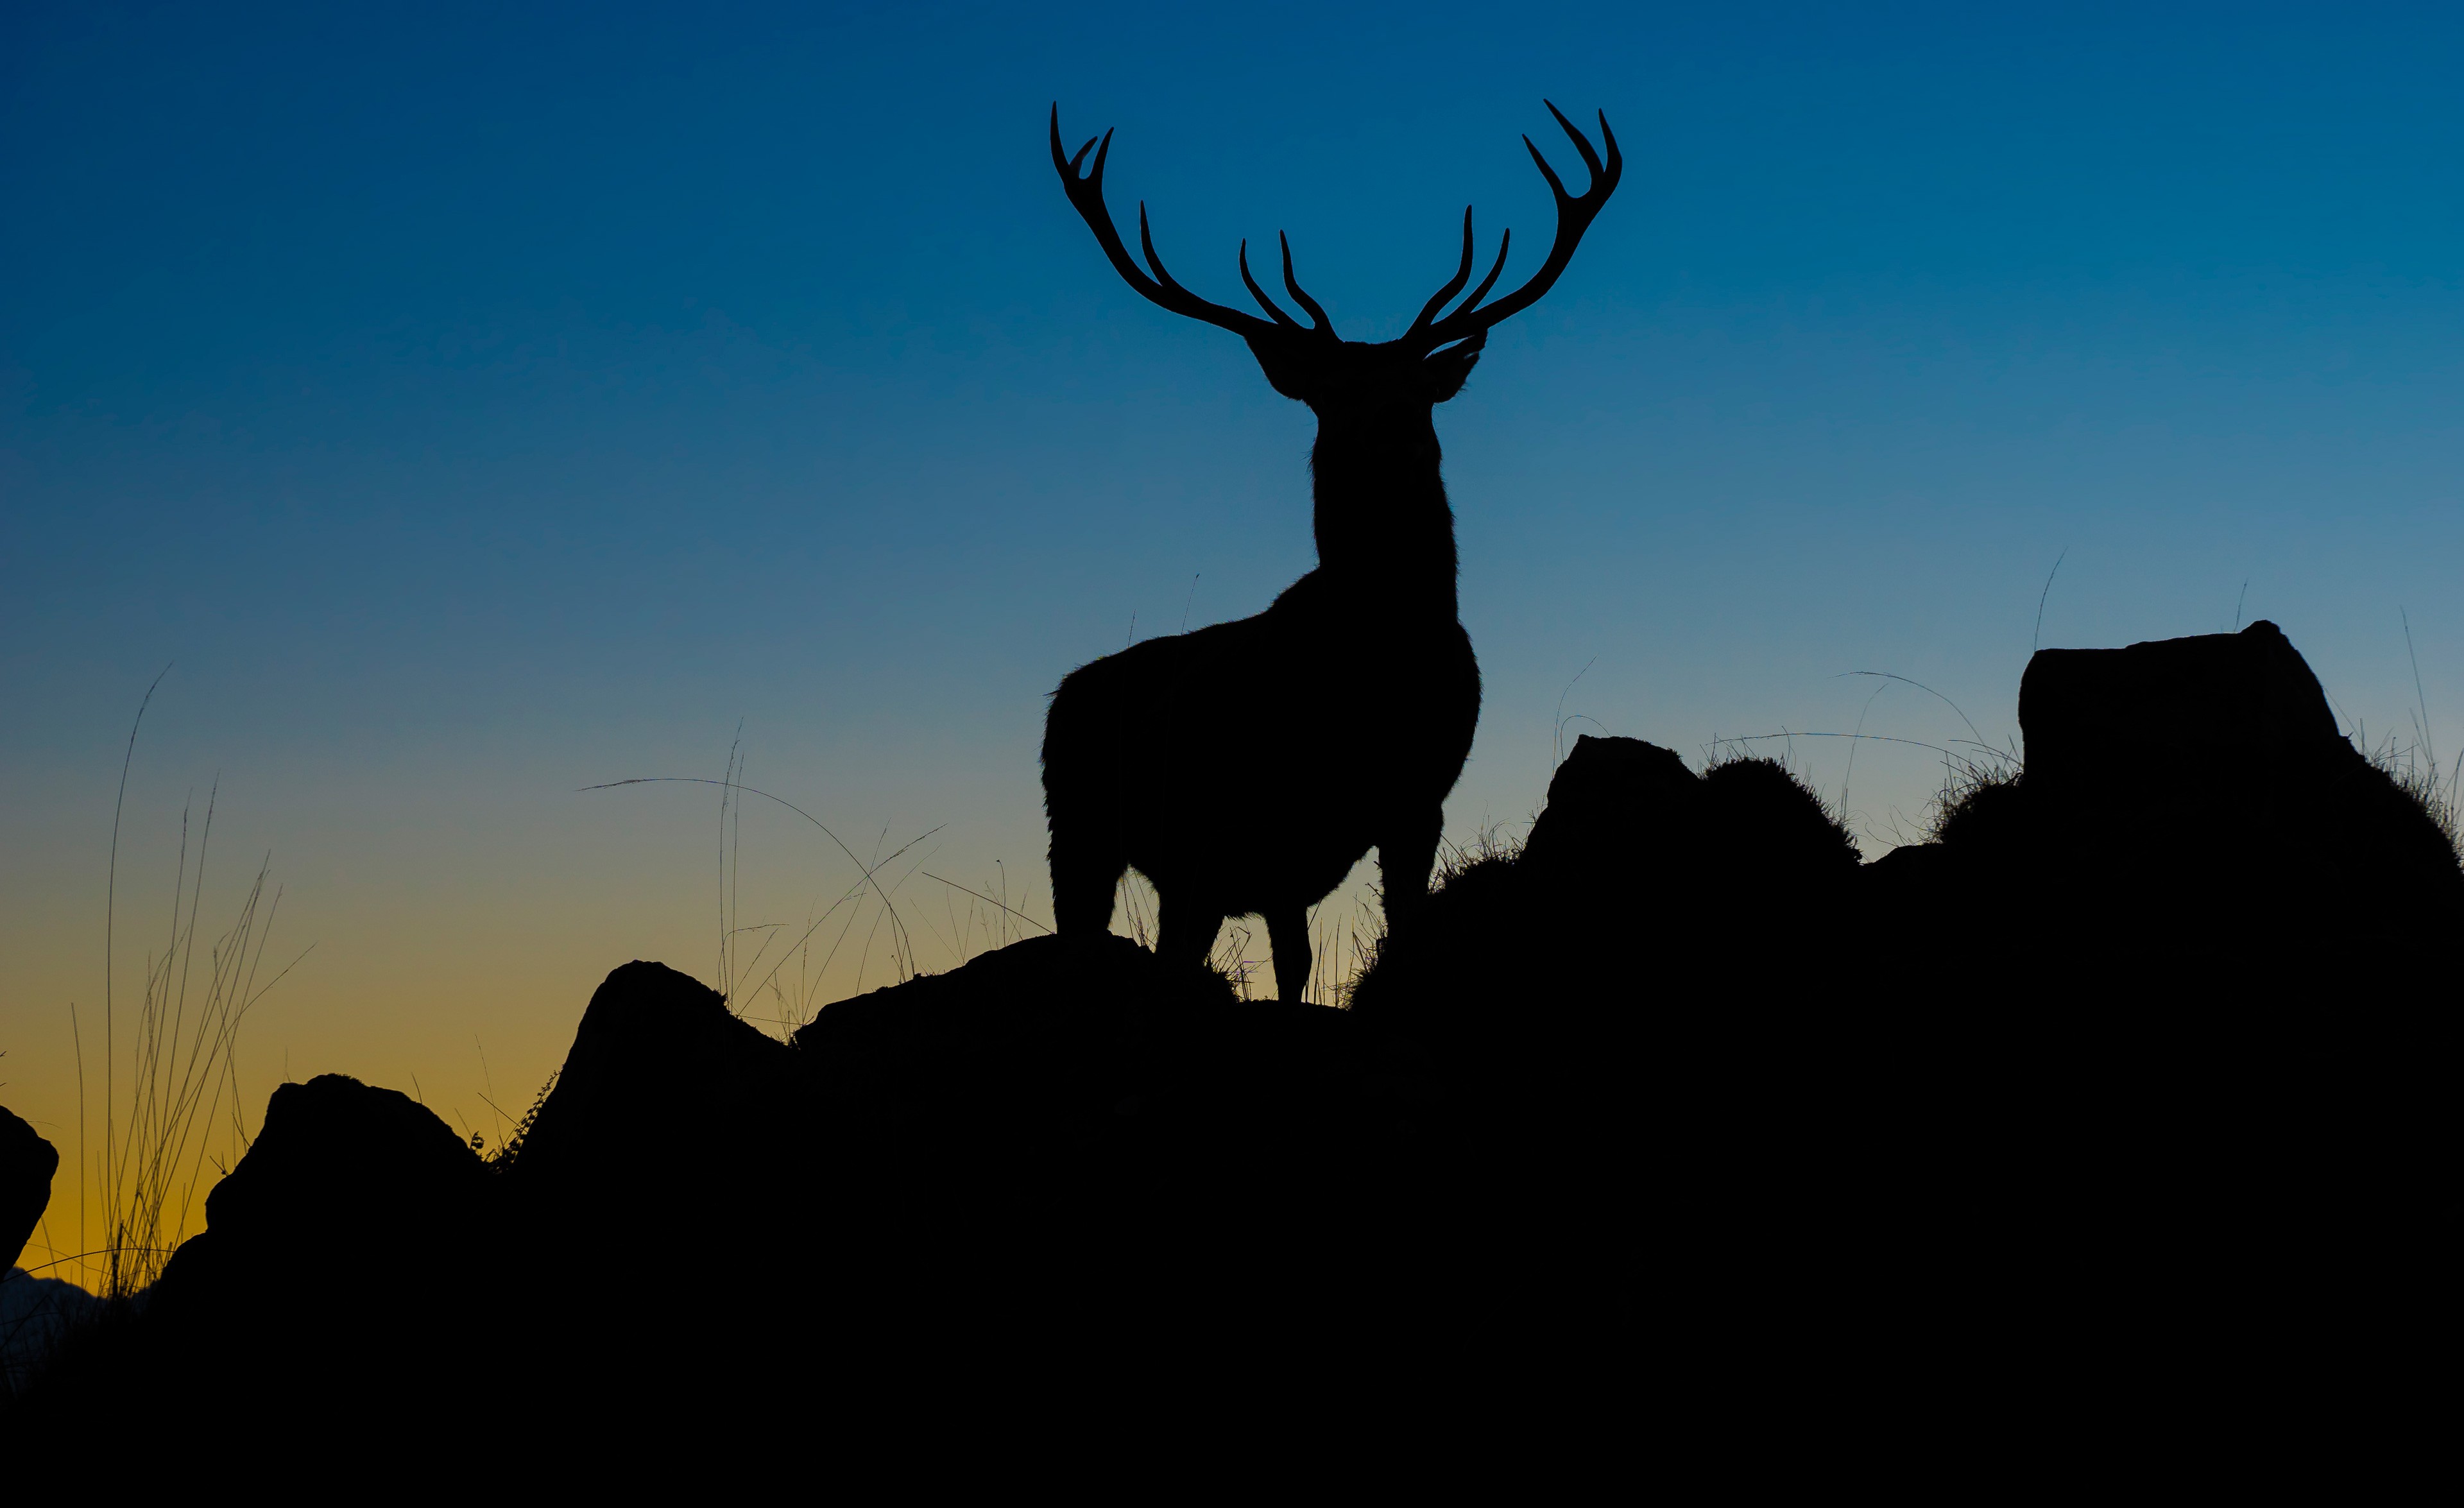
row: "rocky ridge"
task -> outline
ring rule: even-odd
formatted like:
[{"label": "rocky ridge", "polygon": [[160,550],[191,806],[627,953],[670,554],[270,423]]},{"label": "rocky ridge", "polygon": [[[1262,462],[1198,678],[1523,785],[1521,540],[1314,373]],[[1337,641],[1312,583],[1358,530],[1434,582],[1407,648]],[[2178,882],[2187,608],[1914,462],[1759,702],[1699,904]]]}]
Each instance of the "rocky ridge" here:
[{"label": "rocky ridge", "polygon": [[[1067,1399],[1124,1417],[1265,1386],[1296,1411],[1479,1396],[1509,1377],[1575,1416],[1643,1409],[1725,1431],[1864,1387],[1986,1430],[1991,1406],[2096,1375],[2117,1408],[2155,1409],[2179,1378],[2244,1401],[2377,1367],[2386,1345],[2428,1347],[2421,1318],[2447,1231],[2440,1078],[2464,876],[2433,817],[2338,737],[2314,676],[2272,624],[2240,633],[2035,656],[2020,694],[2029,766],[1952,809],[1936,840],[1866,864],[1817,798],[1766,760],[1691,771],[1670,751],[1627,739],[1578,741],[1524,850],[1455,873],[1413,931],[1390,939],[1346,1010],[1239,1001],[1215,974],[1172,968],[1123,940],[1039,939],[831,1007],[784,1043],[734,1017],[716,993],[655,963],[626,964],[599,988],[520,1152],[491,1169],[412,1099],[336,1075],[285,1087],[138,1323],[78,1347],[0,1422],[11,1440],[73,1433],[149,1394],[214,1400],[165,1428],[206,1439],[257,1417],[357,1452],[421,1443],[522,1455],[570,1434],[715,1425],[745,1395],[827,1429],[1042,1413]],[[679,1230],[710,1231],[715,1267],[776,1277],[678,1307],[664,1261]],[[478,1427],[468,1404],[473,1355],[517,1357],[528,1418],[513,1436]],[[2151,760],[2149,728],[2189,716],[2178,761]],[[2387,1429],[2413,1405],[2373,1394]]]}]

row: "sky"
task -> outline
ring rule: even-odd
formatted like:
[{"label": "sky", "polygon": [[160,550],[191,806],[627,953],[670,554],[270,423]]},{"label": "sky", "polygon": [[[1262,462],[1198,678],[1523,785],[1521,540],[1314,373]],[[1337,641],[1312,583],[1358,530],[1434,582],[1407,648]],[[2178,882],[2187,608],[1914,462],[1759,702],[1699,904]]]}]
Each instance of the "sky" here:
[{"label": "sky", "polygon": [[[1551,205],[1519,137],[1580,176],[1540,101],[1617,129],[1626,176],[1554,292],[1495,332],[1468,389],[1438,413],[1486,704],[1448,835],[1515,835],[1579,733],[1783,757],[1845,810],[1870,854],[1921,835],[1949,752],[2017,745],[2015,690],[2033,646],[2106,646],[2276,620],[2309,658],[2352,733],[2464,754],[2464,12],[2435,5],[1798,6],[11,6],[0,31],[0,1097],[69,1153],[100,1145],[98,1023],[111,1016],[121,1083],[148,967],[170,948],[184,812],[216,808],[195,933],[198,970],[266,868],[265,975],[231,1077],[251,1125],[275,1083],[335,1071],[407,1091],[492,1146],[561,1058],[594,984],[629,958],[664,959],[774,1022],[1032,930],[967,891],[1048,921],[1036,753],[1045,695],[1068,669],[1133,640],[1255,612],[1309,566],[1307,410],[1275,395],[1233,336],[1156,310],[1119,282],[1059,191],[1045,151],[1049,107],[1074,142],[1116,126],[1108,184],[1118,219],[1145,201],[1172,270],[1200,294],[1237,305],[1236,243],[1289,231],[1303,279],[1352,339],[1391,338],[1453,269],[1463,206],[1517,234],[1509,286],[1547,244]],[[1840,966],[1947,989],[1901,941],[1840,936]],[[64,1171],[39,1248],[71,1253],[79,1195]],[[630,778],[720,779],[739,755],[751,797],[724,828],[718,787]],[[2231,759],[2189,728],[2148,730],[2168,760]],[[1317,919],[1330,938],[1361,921],[1363,872]],[[893,853],[887,917],[855,863]]]}]

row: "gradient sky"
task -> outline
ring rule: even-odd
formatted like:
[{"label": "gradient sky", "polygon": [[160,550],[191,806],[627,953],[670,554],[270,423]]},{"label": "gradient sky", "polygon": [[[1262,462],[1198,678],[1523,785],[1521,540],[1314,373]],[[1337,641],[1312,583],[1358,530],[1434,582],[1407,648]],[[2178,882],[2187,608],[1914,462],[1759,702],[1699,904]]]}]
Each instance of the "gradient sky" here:
[{"label": "gradient sky", "polygon": [[[2011,6],[480,7],[12,6],[0,29],[0,1098],[70,1149],[77,1103],[68,1008],[99,1009],[113,803],[132,714],[167,663],[135,754],[120,851],[119,1006],[163,935],[184,798],[221,781],[208,931],[265,853],[285,894],[272,953],[315,949],[247,1023],[241,1069],[254,1113],[272,1083],[335,1070],[409,1090],[489,1139],[561,1059],[592,985],[634,956],[717,978],[717,796],[707,787],[579,787],[637,775],[719,776],[740,726],[750,783],[792,800],[864,853],[940,829],[911,859],[1045,917],[1035,753],[1045,695],[1066,670],[1130,640],[1255,611],[1309,565],[1306,410],[1272,394],[1237,339],[1149,307],[1117,280],[1059,192],[1045,153],[1050,101],[1074,140],[1117,125],[1110,191],[1122,219],[1147,199],[1172,269],[1202,294],[1237,302],[1234,245],[1289,230],[1305,281],[1353,338],[1391,337],[1451,270],[1462,206],[1516,232],[1515,280],[1546,243],[1550,204],[1518,136],[1578,172],[1539,101],[1609,112],[1629,159],[1623,187],[1548,300],[1498,330],[1467,392],[1439,412],[1463,554],[1463,607],[1488,685],[1480,741],[1448,814],[1455,838],[1532,814],[1560,739],[1605,728],[1705,757],[1718,738],[1859,729],[1914,743],[1767,741],[1848,809],[1875,853],[1918,831],[1963,717],[1877,670],[1924,681],[2001,743],[2035,636],[2080,647],[2279,622],[2354,726],[2463,751],[2464,14],[2451,6]],[[759,805],[742,813],[739,919],[802,924],[855,879],[848,859],[801,818]],[[917,872],[900,893],[924,967],[965,952],[963,898]],[[886,944],[861,923],[807,1001],[886,981]],[[1903,940],[1841,936],[1841,969],[1924,972]]]}]

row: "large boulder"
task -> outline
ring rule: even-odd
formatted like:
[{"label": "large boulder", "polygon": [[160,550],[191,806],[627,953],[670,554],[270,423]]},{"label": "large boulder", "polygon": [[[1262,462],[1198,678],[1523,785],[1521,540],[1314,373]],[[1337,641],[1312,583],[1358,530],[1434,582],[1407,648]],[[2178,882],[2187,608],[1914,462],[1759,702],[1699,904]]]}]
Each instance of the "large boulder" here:
[{"label": "large boulder", "polygon": [[721,1206],[742,1187],[760,1182],[792,1132],[798,1065],[792,1051],[730,1011],[724,998],[696,980],[660,964],[637,961],[616,968],[595,991],[550,1093],[523,1140],[512,1173],[528,1197],[615,1224],[605,1229],[627,1232],[616,1244],[629,1263],[647,1261],[688,1209]]},{"label": "large boulder", "polygon": [[[2058,1322],[2089,1335],[2117,1317],[2135,1331],[2169,1333],[2255,1368],[2308,1354],[2321,1375],[2349,1367],[2314,1360],[2330,1336],[2409,1325],[2444,1186],[2443,1069],[2453,943],[2464,937],[2464,870],[2432,810],[2343,739],[2318,679],[2277,626],[2262,621],[2240,632],[2035,654],[2021,685],[2024,771],[1979,785],[1947,812],[1936,842],[1899,850],[1867,872],[1867,933],[1920,938],[1932,978],[1925,1037],[1910,1044],[1942,1141],[1984,1153],[1971,1191],[1991,1196],[1974,1228],[2025,1233],[2050,1263],[2076,1275]],[[2249,1315],[2285,1315],[2255,1341]],[[2101,1253],[2127,1250],[2130,1261],[2100,1268]]]},{"label": "large boulder", "polygon": [[[2359,758],[2343,737],[2317,677],[2275,623],[2260,620],[2237,633],[2198,635],[2101,650],[2057,649],[2036,652],[2024,673],[2017,704],[2031,783],[2044,789],[2079,789],[2132,803],[2195,796],[2220,783],[2240,784],[2327,767]],[[2198,770],[2201,780],[2166,778]]]},{"label": "large boulder", "polygon": [[1391,1320],[1401,1294],[1438,1261],[1420,1246],[1414,1274],[1370,1286],[1332,1282],[1309,1251],[1393,1275],[1404,1226],[1381,1217],[1400,1187],[1387,1168],[1401,1132],[1370,1024],[1348,1012],[1287,1001],[1241,1002],[1222,975],[1108,935],[1035,938],[931,975],[830,1005],[795,1035],[816,1118],[805,1158],[818,1176],[803,1194],[827,1220],[814,1234],[808,1296],[828,1306],[827,1332],[841,1353],[924,1357],[954,1343],[1039,1371],[1053,1357],[1140,1351],[1139,1369],[1289,1343]]},{"label": "large boulder", "polygon": [[837,1153],[838,1196],[883,1209],[890,1228],[948,1232],[950,1223],[1004,1210],[1001,1219],[1078,1199],[1101,1148],[1182,1135],[1201,1102],[1226,1117],[1292,1098],[1296,1083],[1344,1056],[1347,1020],[1320,1007],[1238,1003],[1226,979],[1205,967],[1169,963],[1123,937],[1034,938],[979,957],[945,974],[921,977],[826,1007],[794,1037],[814,1089],[827,1149]]},{"label": "large boulder", "polygon": [[435,1114],[408,1096],[339,1074],[276,1087],[250,1150],[207,1197],[207,1231],[183,1246],[164,1274],[164,1295],[173,1305],[235,1303],[241,1291],[290,1305],[324,1301],[338,1293],[406,1280],[421,1281],[473,1240],[489,1179],[477,1155]]},{"label": "large boulder", "polygon": [[2237,633],[2190,636],[2107,650],[2042,650],[2029,663],[2017,705],[2027,756],[2023,774],[1974,791],[1942,825],[1943,862],[1894,859],[1887,888],[1902,902],[1932,884],[1946,900],[1989,894],[2005,903],[1993,930],[2031,929],[2055,945],[2044,961],[2100,968],[2117,953],[2143,966],[2280,982],[2294,953],[2313,985],[2362,939],[2388,940],[2428,927],[2445,935],[2464,920],[2464,880],[2452,841],[2429,809],[2344,739],[2316,676],[2276,625],[2261,621]]},{"label": "large boulder", "polygon": [[1553,870],[1568,879],[1622,877],[1630,883],[1659,869],[1658,856],[1672,850],[1689,852],[1702,842],[1702,782],[1675,751],[1636,739],[1584,735],[1552,775],[1544,808],[1528,837],[1521,857],[1527,873]]},{"label": "large boulder", "polygon": [[0,1107],[0,1274],[11,1268],[49,1205],[53,1178],[58,1164],[57,1151],[24,1120]]},{"label": "large boulder", "polygon": [[381,1441],[420,1442],[424,1451],[450,1439],[471,1357],[504,1329],[492,1281],[505,1253],[491,1216],[495,1183],[474,1152],[433,1114],[409,1097],[336,1074],[277,1088],[249,1151],[208,1196],[206,1231],[184,1243],[140,1303],[120,1306],[58,1356],[27,1408],[28,1429],[94,1450],[115,1426],[170,1396],[189,1400],[183,1408],[151,1411],[147,1449],[169,1461],[231,1442],[253,1420],[274,1420],[300,1450],[350,1453],[373,1451]]},{"label": "large boulder", "polygon": [[780,1275],[811,1258],[815,1241],[838,1224],[815,1194],[835,1149],[816,1149],[797,1054],[730,1010],[725,998],[689,976],[656,963],[636,961],[613,970],[592,994],[563,1065],[505,1172],[517,1247],[531,1252],[556,1275],[519,1321],[535,1347],[593,1386],[635,1376],[728,1375],[742,1368],[745,1349],[784,1343],[776,1328],[740,1330],[718,1315],[667,1314],[663,1299],[645,1308],[646,1295],[668,1292],[678,1265],[713,1265],[741,1273],[770,1262]]},{"label": "large boulder", "polygon": [[1221,1181],[1272,1167],[1293,1198],[1319,1175],[1290,1175],[1294,1158],[1327,1159],[1356,1119],[1372,1066],[1360,1022],[1343,1012],[1291,1002],[1239,1002],[1224,977],[1205,967],[1168,962],[1125,938],[1110,935],[1028,939],[941,975],[919,978],[829,1006],[796,1034],[838,1163],[838,1196],[849,1197],[860,1184],[902,1231],[946,1230],[955,1210],[1032,1219],[1111,1220],[1087,1204],[1124,1196],[1115,1180],[1131,1163],[1149,1168],[1148,1187],[1126,1198],[1151,1208],[1155,1187],[1206,1188],[1203,1199],[1222,1207],[1237,1198]]},{"label": "large boulder", "polygon": [[1005,1119],[1014,1141],[1021,1117],[1071,1113],[1090,1103],[1106,1110],[1127,1090],[1145,1042],[1184,1030],[1198,1014],[1231,1007],[1235,997],[1226,980],[1207,968],[1172,965],[1125,938],[1107,934],[1089,938],[1037,937],[979,957],[945,974],[922,976],[828,1006],[793,1037],[796,1051],[825,1087],[839,1120],[860,1119],[913,1134],[914,1129]]}]

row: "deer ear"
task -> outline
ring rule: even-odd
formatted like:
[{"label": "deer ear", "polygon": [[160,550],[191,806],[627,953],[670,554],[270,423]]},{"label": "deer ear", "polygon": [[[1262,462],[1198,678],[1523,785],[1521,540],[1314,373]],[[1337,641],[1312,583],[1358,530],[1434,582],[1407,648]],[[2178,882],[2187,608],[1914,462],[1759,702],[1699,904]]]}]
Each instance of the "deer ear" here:
[{"label": "deer ear", "polygon": [[1432,404],[1448,401],[1459,393],[1479,360],[1484,340],[1475,338],[1427,358],[1420,364],[1427,397]]}]

